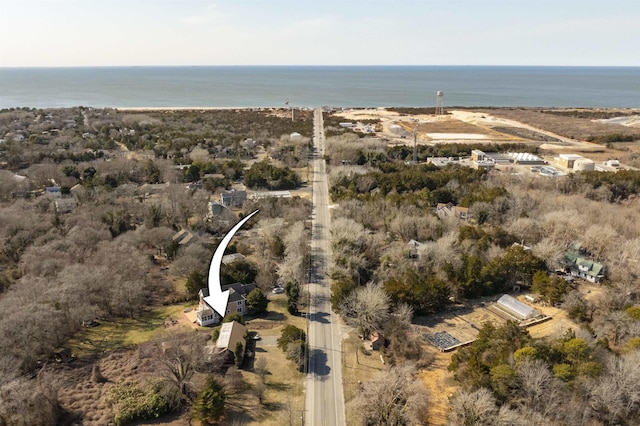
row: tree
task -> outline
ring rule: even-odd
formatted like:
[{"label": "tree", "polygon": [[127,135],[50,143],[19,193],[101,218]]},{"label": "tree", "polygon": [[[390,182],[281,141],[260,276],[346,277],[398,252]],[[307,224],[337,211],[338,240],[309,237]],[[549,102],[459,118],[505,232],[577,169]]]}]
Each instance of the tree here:
[{"label": "tree", "polygon": [[248,295],[246,301],[246,305],[249,313],[253,315],[259,315],[265,312],[267,308],[269,301],[260,288],[254,288]]},{"label": "tree", "polygon": [[449,424],[457,426],[491,426],[495,424],[495,417],[498,412],[495,399],[489,390],[485,388],[480,388],[472,391],[467,391],[459,390],[450,401],[451,411],[449,417]]},{"label": "tree", "polygon": [[372,380],[363,384],[362,389],[353,402],[356,411],[361,419],[361,424],[368,426],[394,426],[420,424],[425,424],[428,394],[419,377],[415,377],[413,368],[407,365],[392,367],[386,372]]},{"label": "tree", "polygon": [[395,303],[405,303],[415,309],[417,313],[424,314],[441,311],[449,302],[450,292],[449,286],[445,281],[440,279],[431,271],[424,273],[418,273],[415,269],[410,269],[403,274],[400,278],[392,278],[385,282],[384,287]]},{"label": "tree", "polygon": [[216,424],[221,420],[224,415],[225,404],[226,400],[226,394],[221,384],[212,376],[208,376],[203,390],[198,396],[193,407],[193,417],[207,425]]},{"label": "tree", "polygon": [[569,289],[569,286],[566,280],[560,277],[555,277],[553,278],[549,277],[545,271],[539,271],[533,274],[531,291],[540,294],[545,301],[553,305],[562,302],[565,295]]},{"label": "tree", "polygon": [[373,331],[381,330],[389,316],[390,298],[381,284],[368,283],[365,287],[358,288],[351,292],[342,303],[340,307],[340,312],[344,317],[346,322],[357,328],[360,334],[365,338]]},{"label": "tree", "polygon": [[187,334],[178,334],[163,343],[162,354],[158,358],[158,370],[159,374],[165,381],[174,385],[182,395],[189,397],[192,391],[191,380],[203,358],[204,336]]},{"label": "tree", "polygon": [[255,282],[257,271],[255,266],[252,262],[245,260],[238,260],[229,265],[225,265],[225,267],[221,269],[221,273],[220,278],[222,285],[228,285],[238,283],[248,284]]},{"label": "tree", "polygon": [[301,329],[293,325],[289,324],[283,328],[281,335],[277,340],[277,345],[281,350],[286,352],[289,344],[296,341],[306,342],[306,333]]},{"label": "tree", "polygon": [[146,182],[153,184],[159,183],[161,178],[160,170],[153,160],[150,159],[146,161],[143,169]]},{"label": "tree", "polygon": [[237,312],[231,312],[224,317],[222,321],[224,323],[232,322],[235,321],[239,323],[244,324],[244,320],[242,316],[239,312],[235,311]]},{"label": "tree", "polygon": [[197,296],[199,292],[199,290],[207,287],[206,279],[204,275],[198,271],[194,270],[189,275],[185,284],[187,291],[189,296],[193,298]]},{"label": "tree", "polygon": [[234,360],[237,367],[239,367],[242,365],[244,358],[244,345],[240,341],[236,343],[234,350]]},{"label": "tree", "polygon": [[293,282],[287,282],[285,285],[285,293],[287,297],[287,309],[290,314],[296,314],[298,311],[298,303],[300,295],[300,287],[299,282],[295,281]]},{"label": "tree", "polygon": [[200,178],[200,168],[198,165],[192,164],[185,171],[185,181],[190,182],[195,182],[199,180]]},{"label": "tree", "polygon": [[256,373],[259,377],[261,382],[264,383],[266,382],[266,375],[270,373],[269,372],[267,366],[267,362],[265,357],[258,357],[260,358],[256,358],[255,362],[254,367]]}]

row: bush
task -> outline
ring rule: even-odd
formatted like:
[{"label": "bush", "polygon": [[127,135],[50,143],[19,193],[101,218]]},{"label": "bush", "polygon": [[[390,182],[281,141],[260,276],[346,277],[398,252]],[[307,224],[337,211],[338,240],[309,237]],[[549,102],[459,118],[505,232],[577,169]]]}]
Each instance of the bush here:
[{"label": "bush", "polygon": [[107,393],[107,401],[113,405],[115,413],[114,422],[117,425],[125,425],[133,422],[137,420],[156,419],[179,408],[172,402],[176,400],[169,394],[170,390],[158,384],[141,384],[130,382],[122,382],[109,389]]}]

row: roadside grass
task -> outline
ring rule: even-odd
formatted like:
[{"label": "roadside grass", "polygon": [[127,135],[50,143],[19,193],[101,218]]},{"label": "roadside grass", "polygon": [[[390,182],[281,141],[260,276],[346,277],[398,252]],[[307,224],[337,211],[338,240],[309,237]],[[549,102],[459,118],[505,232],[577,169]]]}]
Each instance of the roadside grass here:
[{"label": "roadside grass", "polygon": [[355,411],[350,403],[357,395],[360,383],[368,381],[375,377],[379,373],[387,369],[380,359],[380,353],[376,351],[363,351],[363,341],[359,338],[355,330],[350,333],[348,338],[343,340],[342,344],[343,358],[343,388],[344,388],[346,424],[349,426],[358,426],[360,423],[355,415]]},{"label": "roadside grass", "polygon": [[[78,358],[98,356],[111,351],[137,345],[159,337],[166,333],[180,329],[190,329],[189,325],[185,320],[182,312],[187,305],[181,304],[158,307],[140,312],[135,318],[123,318],[101,319],[97,327],[84,328],[77,332],[66,344]],[[170,319],[178,320],[178,323],[169,327],[165,327],[165,321]]]}]

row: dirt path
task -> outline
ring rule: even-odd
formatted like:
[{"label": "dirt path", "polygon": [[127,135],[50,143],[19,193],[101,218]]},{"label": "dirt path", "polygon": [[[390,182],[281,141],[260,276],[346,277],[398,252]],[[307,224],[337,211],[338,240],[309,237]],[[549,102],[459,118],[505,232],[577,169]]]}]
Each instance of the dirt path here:
[{"label": "dirt path", "polygon": [[453,376],[447,369],[452,357],[452,353],[435,352],[435,359],[428,370],[422,372],[423,383],[429,392],[429,399],[428,404],[429,408],[428,425],[447,425],[447,416],[449,408],[449,398],[457,389]]}]

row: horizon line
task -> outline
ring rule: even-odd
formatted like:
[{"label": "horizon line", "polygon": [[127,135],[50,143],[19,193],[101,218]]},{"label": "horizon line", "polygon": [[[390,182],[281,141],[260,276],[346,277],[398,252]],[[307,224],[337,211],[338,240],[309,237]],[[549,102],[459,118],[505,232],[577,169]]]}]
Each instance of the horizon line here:
[{"label": "horizon line", "polygon": [[529,64],[254,64],[196,65],[176,65],[171,65],[32,65],[4,66],[0,65],[0,69],[54,69],[87,68],[238,68],[242,67],[249,68],[253,67],[258,68],[285,68],[289,67],[312,68],[328,67],[335,68],[380,67],[460,67],[482,67],[529,68],[640,68],[640,65],[551,65]]}]

